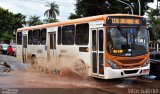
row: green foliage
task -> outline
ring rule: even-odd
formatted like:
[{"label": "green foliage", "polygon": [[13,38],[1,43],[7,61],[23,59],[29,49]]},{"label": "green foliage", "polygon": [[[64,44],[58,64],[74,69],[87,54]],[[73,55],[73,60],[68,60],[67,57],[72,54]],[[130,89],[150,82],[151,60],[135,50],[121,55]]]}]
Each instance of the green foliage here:
[{"label": "green foliage", "polygon": [[[151,0],[139,0],[141,5],[141,15],[144,15],[145,11],[149,9],[150,8],[146,5],[149,3],[154,2]],[[139,13],[139,5],[138,0],[128,0],[127,4],[128,2],[131,6],[132,5],[134,12],[134,14],[138,15]]]},{"label": "green foliage", "polygon": [[[131,11],[129,7],[125,4],[118,2],[120,1],[115,0],[76,0],[76,5],[75,14],[72,13],[69,18],[70,19],[78,18],[83,17],[98,15],[104,14],[108,14],[123,13],[131,13]],[[138,7],[139,5],[138,0],[120,0],[123,1],[124,1],[132,6],[134,11],[134,14],[137,15],[139,14],[139,7]],[[148,9],[147,3],[152,2],[148,0],[140,0],[141,4],[141,10],[142,8],[141,15],[145,14],[143,13],[145,12],[143,11]]]},{"label": "green foliage", "polygon": [[29,20],[27,22],[29,26],[33,26],[43,24],[43,22],[41,22],[40,17],[35,15],[31,16],[30,16]]},{"label": "green foliage", "polygon": [[47,16],[49,20],[50,19],[52,18],[56,19],[56,16],[59,15],[59,6],[54,2],[50,3],[48,1],[46,7],[50,8],[46,10],[44,14],[44,16]]},{"label": "green foliage", "polygon": [[80,16],[76,14],[71,13],[69,17],[69,19],[73,19],[80,18]]},{"label": "green foliage", "polygon": [[146,12],[148,17],[148,21],[150,29],[151,29],[152,33],[154,36],[153,40],[155,41],[159,40],[157,39],[160,38],[160,18],[157,18],[157,14],[159,14],[160,12],[160,10],[155,9],[151,8],[147,11]]},{"label": "green foliage", "polygon": [[15,38],[15,33],[17,29],[18,28],[22,27],[23,24],[25,24],[25,16],[19,13],[18,14],[14,14],[11,12],[10,12],[7,10],[0,7],[0,37],[1,41],[8,40],[12,39],[11,38],[5,35],[8,34],[10,35],[8,36],[14,36]]},{"label": "green foliage", "polygon": [[8,32],[4,32],[1,36],[0,40],[8,44],[9,44],[12,39],[14,38],[13,35],[9,34]]},{"label": "green foliage", "polygon": [[58,19],[53,19],[55,18],[51,19],[44,19],[43,22],[45,23],[49,23],[58,22]]},{"label": "green foliage", "polygon": [[17,14],[14,14],[14,20],[13,24],[14,24],[13,26],[13,30],[16,31],[18,27],[19,28],[24,27],[22,26],[26,24],[25,18],[27,17],[25,16],[20,13]]}]

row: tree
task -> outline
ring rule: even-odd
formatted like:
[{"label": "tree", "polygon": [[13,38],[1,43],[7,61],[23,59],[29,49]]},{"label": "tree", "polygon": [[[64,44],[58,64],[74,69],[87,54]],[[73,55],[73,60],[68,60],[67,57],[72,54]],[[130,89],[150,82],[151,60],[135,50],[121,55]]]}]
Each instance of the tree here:
[{"label": "tree", "polygon": [[17,14],[14,14],[14,20],[13,25],[14,23],[13,27],[13,31],[14,33],[17,29],[18,28],[24,27],[22,26],[26,24],[25,18],[27,17],[25,16],[20,13]]},{"label": "tree", "polygon": [[51,19],[44,19],[43,22],[45,23],[49,23],[58,22],[58,19],[53,19],[55,18]]},{"label": "tree", "polygon": [[14,39],[13,35],[9,34],[8,32],[4,32],[1,36],[0,40],[4,40],[2,41],[6,43],[9,44],[12,39]]},{"label": "tree", "polygon": [[[76,4],[75,15],[71,14],[69,18],[78,17],[76,18],[91,16],[104,14],[108,14],[123,13],[131,13],[131,11],[129,7],[125,4],[118,2],[120,1],[115,0],[77,0]],[[139,7],[138,7],[139,5],[138,0],[120,0],[123,1],[124,1],[132,6],[134,10],[134,14],[138,15],[139,13]],[[147,0],[140,0],[141,4],[141,9],[142,9],[141,13],[142,15],[144,14],[144,10],[147,10],[148,8],[147,3],[148,3],[153,1]]]},{"label": "tree", "polygon": [[44,16],[47,16],[48,18],[49,19],[54,18],[55,20],[57,15],[58,17],[59,13],[59,6],[54,2],[51,3],[47,2],[47,6],[46,4],[45,6],[50,8],[45,11]]},{"label": "tree", "polygon": [[69,17],[69,19],[73,19],[80,18],[80,16],[76,14],[71,13]]},{"label": "tree", "polygon": [[1,36],[4,32],[8,31],[7,32],[11,31],[12,27],[13,19],[13,13],[10,13],[9,11],[2,8],[0,8],[0,27],[1,25],[0,30],[0,34]]},{"label": "tree", "polygon": [[160,10],[155,9],[151,8],[147,11],[146,11],[148,18],[148,20],[149,26],[152,32],[150,33],[155,37],[151,39],[154,41],[157,42],[157,41],[160,37],[160,18],[157,18],[157,14],[159,14],[160,12]]},{"label": "tree", "polygon": [[29,26],[31,26],[43,24],[41,21],[39,16],[33,15],[34,16],[30,16],[29,21],[27,22]]},{"label": "tree", "polygon": [[[16,32],[17,28],[21,28],[23,23],[24,25],[25,23],[25,16],[19,13],[18,14],[14,14],[11,12],[10,12],[7,10],[0,7],[0,41],[2,41],[6,40],[6,37],[8,41],[8,38],[6,36],[8,33],[10,37],[13,37],[15,38],[15,30]],[[13,38],[9,38],[11,39]]]}]

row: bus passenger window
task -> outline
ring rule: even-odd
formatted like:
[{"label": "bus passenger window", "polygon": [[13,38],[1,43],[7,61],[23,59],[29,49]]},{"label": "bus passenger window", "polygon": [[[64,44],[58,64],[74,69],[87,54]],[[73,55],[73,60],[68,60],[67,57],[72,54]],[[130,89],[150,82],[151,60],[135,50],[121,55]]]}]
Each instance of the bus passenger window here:
[{"label": "bus passenger window", "polygon": [[103,30],[99,30],[99,51],[103,51]]},{"label": "bus passenger window", "polygon": [[33,33],[32,35],[32,30],[29,30],[28,33],[28,44],[32,45],[30,44],[32,44]]},{"label": "bus passenger window", "polygon": [[92,50],[95,51],[97,50],[96,41],[97,43],[96,38],[96,30],[93,30],[92,33]]},{"label": "bus passenger window", "polygon": [[53,34],[50,34],[50,49],[53,49]]},{"label": "bus passenger window", "polygon": [[62,31],[62,44],[65,45],[73,45],[74,43],[75,27],[74,25],[69,25],[67,26],[63,26]]},{"label": "bus passenger window", "polygon": [[87,23],[83,24],[80,24],[76,25],[76,36],[75,43],[78,45],[88,45],[89,39],[89,24]]},{"label": "bus passenger window", "polygon": [[38,45],[40,44],[40,30],[33,30],[33,44]]},{"label": "bus passenger window", "polygon": [[21,45],[22,43],[22,32],[18,32],[17,35],[17,45]]},{"label": "bus passenger window", "polygon": [[41,44],[44,45],[46,44],[46,28],[42,29],[41,30]]},{"label": "bus passenger window", "polygon": [[59,46],[62,42],[61,39],[62,41],[62,32],[61,27],[58,27],[58,42]]},{"label": "bus passenger window", "polygon": [[56,49],[56,34],[55,33],[53,34],[54,38],[53,39],[54,43],[53,48]]}]

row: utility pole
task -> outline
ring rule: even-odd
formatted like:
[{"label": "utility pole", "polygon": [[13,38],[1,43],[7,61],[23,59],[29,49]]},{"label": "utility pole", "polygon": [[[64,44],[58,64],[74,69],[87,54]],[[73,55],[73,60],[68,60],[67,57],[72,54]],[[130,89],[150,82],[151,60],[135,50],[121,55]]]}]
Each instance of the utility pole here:
[{"label": "utility pole", "polygon": [[120,0],[116,0],[118,1],[124,4],[125,4],[130,7],[132,15],[133,15],[133,10],[132,6],[125,2]]},{"label": "utility pole", "polygon": [[[158,11],[158,0],[157,1],[157,9]],[[157,12],[157,18],[158,20],[158,15],[159,13]]]},{"label": "utility pole", "polygon": [[141,16],[141,5],[140,0],[138,0],[139,6],[139,16]]}]

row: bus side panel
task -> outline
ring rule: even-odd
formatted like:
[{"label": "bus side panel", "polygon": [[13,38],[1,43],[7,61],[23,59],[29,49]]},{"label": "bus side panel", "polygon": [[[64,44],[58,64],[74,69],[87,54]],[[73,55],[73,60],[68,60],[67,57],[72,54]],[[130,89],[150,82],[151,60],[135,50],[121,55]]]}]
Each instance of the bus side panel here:
[{"label": "bus side panel", "polygon": [[36,64],[38,65],[42,65],[43,66],[48,62],[47,59],[47,52],[45,48],[45,45],[28,45],[27,55],[28,59],[27,57],[28,62],[32,63],[30,62],[32,61],[30,61],[32,56],[35,55],[36,59]]},{"label": "bus side panel", "polygon": [[78,47],[74,45],[57,45],[57,56],[60,60],[60,62],[58,62],[60,66],[66,67],[70,67],[71,68],[73,63],[76,58],[78,58]]}]

